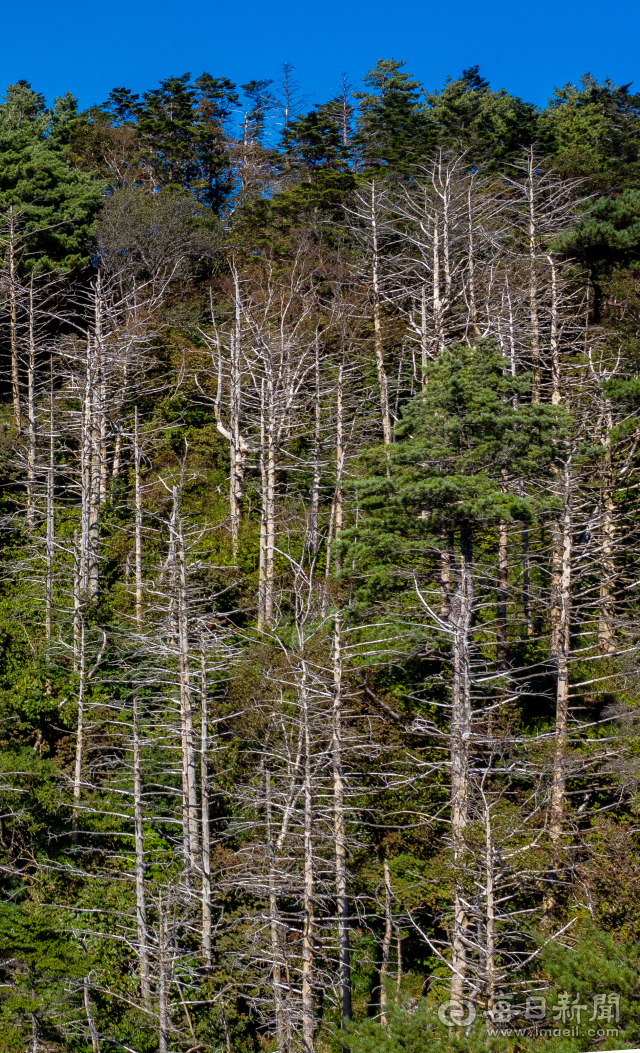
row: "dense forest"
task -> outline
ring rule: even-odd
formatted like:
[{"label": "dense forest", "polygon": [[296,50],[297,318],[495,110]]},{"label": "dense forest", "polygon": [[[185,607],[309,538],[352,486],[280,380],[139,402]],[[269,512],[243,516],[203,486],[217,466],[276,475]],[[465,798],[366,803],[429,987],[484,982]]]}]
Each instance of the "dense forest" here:
[{"label": "dense forest", "polygon": [[0,106],[1,507],[0,678],[0,1046],[3,1051],[99,1053],[392,1053],[624,1049],[640,1045],[640,880],[638,806],[640,735],[640,94],[588,75],[555,91],[544,109],[492,88],[475,66],[430,93],[395,60],[380,60],[359,87],[344,80],[327,103],[312,105],[286,62],[274,81],[175,76],[139,96],[122,87],[83,113],[70,93],[50,107],[26,80],[9,86]]}]

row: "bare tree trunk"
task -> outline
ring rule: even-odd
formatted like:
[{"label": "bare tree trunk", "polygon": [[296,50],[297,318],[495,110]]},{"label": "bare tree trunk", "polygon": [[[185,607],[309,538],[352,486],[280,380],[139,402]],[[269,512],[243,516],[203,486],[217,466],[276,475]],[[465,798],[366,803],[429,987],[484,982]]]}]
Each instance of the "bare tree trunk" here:
[{"label": "bare tree trunk", "polygon": [[[322,617],[326,616],[329,597],[329,580],[331,572],[331,562],[333,539],[338,539],[343,527],[343,486],[344,460],[345,454],[343,432],[344,425],[343,406],[343,363],[341,362],[338,369],[338,379],[336,395],[336,480],[331,510],[329,527],[326,544],[326,555],[325,580],[322,603]],[[335,563],[336,570],[341,569],[337,559]]]},{"label": "bare tree trunk", "polygon": [[21,413],[19,379],[19,356],[17,326],[17,312],[18,308],[17,299],[17,284],[15,263],[16,237],[16,226],[13,206],[9,207],[9,238],[8,243],[10,338],[12,399],[13,403],[14,417],[17,433],[21,434]]},{"label": "bare tree trunk", "polygon": [[308,689],[305,669],[301,693],[305,759],[304,776],[304,889],[303,900],[304,920],[302,946],[302,1013],[303,1049],[304,1053],[314,1053],[315,1022],[314,1017],[314,874],[313,851],[313,815],[311,741],[309,721]]},{"label": "bare tree trunk", "polygon": [[[52,623],[53,583],[53,566],[55,535],[55,508],[54,504],[55,486],[55,449],[54,426],[53,393],[53,382],[51,380],[49,434],[49,463],[46,482],[46,540],[45,557],[46,561],[45,580],[45,629],[47,642],[51,640]],[[74,549],[74,564],[75,562],[75,547]]]},{"label": "bare tree trunk", "polygon": [[266,628],[271,628],[273,624],[274,610],[275,568],[275,500],[276,478],[276,429],[274,395],[274,380],[270,364],[267,388],[268,397],[266,467],[265,522],[265,563],[264,586],[264,623]]},{"label": "bare tree trunk", "polygon": [[383,863],[385,895],[385,929],[382,947],[382,960],[380,970],[380,1023],[386,1027],[388,1021],[386,1013],[387,1003],[387,990],[386,986],[388,977],[391,947],[393,934],[392,909],[392,894],[388,859],[385,855]]},{"label": "bare tree trunk", "polygon": [[440,616],[446,619],[449,615],[451,610],[451,578],[454,555],[453,548],[454,540],[452,531],[443,530],[441,536],[441,540],[446,543],[446,547],[442,546],[440,554]]},{"label": "bare tree trunk", "polygon": [[99,575],[98,559],[99,545],[101,493],[101,464],[100,393],[100,371],[99,350],[97,344],[93,349],[91,370],[92,374],[91,399],[89,406],[90,465],[89,474],[89,495],[87,565],[88,587],[88,596],[91,601],[98,597]]},{"label": "bare tree trunk", "polygon": [[35,380],[36,356],[33,293],[33,276],[32,276],[29,293],[29,340],[27,382],[27,526],[29,530],[33,530],[35,525],[35,481],[36,459],[36,443],[37,437],[35,407]]},{"label": "bare tree trunk", "polygon": [[257,620],[257,627],[259,631],[265,628],[266,580],[266,547],[268,510],[267,487],[266,448],[266,432],[264,382],[263,378],[261,385],[260,439],[259,462],[261,489],[261,507],[259,553],[258,615]]},{"label": "bare tree trunk", "polygon": [[423,284],[421,292],[421,330],[420,334],[421,346],[421,387],[424,392],[427,386],[427,374],[430,351],[427,318],[427,307],[426,303],[427,297],[427,292],[426,285]]},{"label": "bare tree trunk", "polygon": [[482,334],[478,323],[476,299],[475,284],[475,248],[472,197],[472,181],[468,185],[467,198],[468,240],[467,256],[468,288],[469,323],[476,338]]},{"label": "bare tree trunk", "polygon": [[552,580],[551,632],[551,651],[556,667],[556,720],[549,822],[549,829],[552,857],[552,874],[550,887],[544,898],[545,915],[548,921],[558,905],[557,882],[562,868],[561,853],[566,797],[566,758],[568,738],[570,634],[571,618],[572,563],[572,542],[573,524],[571,463],[568,459],[564,470],[563,493],[563,517],[561,523],[554,524],[554,546]]},{"label": "bare tree trunk", "polygon": [[318,522],[321,473],[320,455],[321,451],[321,412],[320,389],[320,365],[318,344],[316,339],[315,358],[315,389],[314,408],[315,414],[314,433],[313,468],[309,510],[309,526],[308,530],[309,542],[312,554],[315,554],[318,544]]},{"label": "bare tree trunk", "polygon": [[[39,1029],[37,1016],[35,1012],[31,1012],[31,1019],[32,1024],[31,1033],[31,1053],[39,1053]],[[35,1000],[35,991],[32,989],[32,999]]]},{"label": "bare tree trunk", "polygon": [[90,999],[88,976],[83,979],[83,1001],[92,1044],[92,1053],[100,1053],[100,1041],[93,1017]]},{"label": "bare tree trunk", "polygon": [[531,148],[528,159],[528,178],[526,184],[526,188],[529,210],[529,307],[531,334],[532,389],[531,400],[535,404],[540,402],[540,333],[536,266],[537,244],[537,233],[534,182],[534,154]]},{"label": "bare tree trunk", "polygon": [[613,427],[612,401],[605,396],[603,411],[605,456],[603,468],[603,481],[601,490],[602,518],[601,537],[601,556],[600,605],[598,635],[598,647],[601,654],[612,654],[615,650],[615,620],[614,597],[615,565],[615,521],[614,476],[611,447],[611,434]]},{"label": "bare tree trunk", "polygon": [[243,495],[244,478],[248,446],[240,432],[241,396],[241,301],[239,277],[234,264],[232,270],[235,293],[235,328],[231,342],[230,383],[230,420],[229,424],[230,440],[230,508],[232,539],[234,558],[237,558],[240,518]]},{"label": "bare tree trunk", "polygon": [[[345,451],[344,446],[344,418],[343,395],[343,367],[341,362],[339,367],[336,400],[336,482],[334,498],[335,539],[339,540],[343,527],[343,500],[344,496],[343,485]],[[336,561],[336,570],[341,569]]]},{"label": "bare tree trunk", "polygon": [[168,1043],[169,1021],[168,1005],[169,989],[166,960],[168,947],[167,934],[167,917],[161,900],[160,899],[159,911],[158,956],[158,1013],[159,1035],[159,1053],[169,1053]]},{"label": "bare tree trunk", "polygon": [[342,659],[341,616],[337,611],[334,622],[333,672],[334,692],[332,750],[334,822],[336,877],[336,898],[338,929],[338,953],[341,1023],[342,1028],[352,1015],[349,927],[349,910],[348,906],[346,826],[343,763],[342,732]]},{"label": "bare tree trunk", "polygon": [[81,518],[80,541],[80,592],[83,602],[88,591],[89,568],[89,530],[91,495],[91,477],[92,455],[91,426],[93,389],[92,376],[92,353],[90,336],[88,336],[86,350],[85,383],[84,398],[82,406],[81,419],[80,451],[81,461]]},{"label": "bare tree trunk", "polygon": [[80,633],[82,617],[81,606],[81,554],[78,541],[77,531],[74,531],[73,554],[74,567],[73,580],[73,605],[74,609],[73,620],[73,671],[77,673],[80,663]]},{"label": "bare tree trunk", "polygon": [[370,215],[372,239],[372,274],[374,325],[374,338],[376,362],[378,377],[382,427],[384,444],[389,445],[392,440],[391,418],[389,409],[388,388],[388,381],[385,369],[381,317],[379,262],[378,232],[376,208],[376,194],[375,181],[371,181],[371,211]]},{"label": "bare tree trunk", "polygon": [[487,1010],[490,1014],[494,1005],[496,984],[495,973],[495,910],[493,842],[490,805],[483,793],[485,836],[485,893],[486,897],[485,918],[485,985]]},{"label": "bare tree trunk", "polygon": [[103,324],[104,304],[101,275],[98,271],[94,291],[96,377],[95,396],[95,409],[96,419],[95,423],[98,487],[98,509],[106,500],[108,474],[107,453],[106,375],[106,367],[103,342]]},{"label": "bare tree trunk", "polygon": [[498,558],[497,601],[496,652],[497,666],[499,670],[505,670],[507,665],[507,611],[508,589],[508,533],[507,524],[504,520],[500,520],[498,528]]},{"label": "bare tree trunk", "polygon": [[84,618],[80,615],[79,634],[79,653],[78,658],[79,674],[77,723],[74,780],[73,792],[74,802],[72,820],[74,828],[78,827],[79,805],[81,794],[83,760],[84,740],[84,713],[86,678],[86,662],[85,629]]},{"label": "bare tree trunk", "polygon": [[117,422],[117,430],[115,442],[112,469],[112,480],[115,481],[119,477],[122,455],[122,447],[125,419],[125,410],[127,398],[128,368],[128,351],[123,364],[122,375],[122,393],[119,406]]},{"label": "bare tree trunk", "polygon": [[[523,574],[522,595],[526,634],[530,637],[533,635],[533,624],[531,598],[530,562],[529,547],[529,532],[527,526],[523,524],[522,531],[522,558]],[[518,484],[520,497],[524,497],[524,488],[521,479]]]},{"label": "bare tree trunk", "polygon": [[148,1004],[151,994],[149,972],[149,960],[147,940],[147,918],[145,896],[145,872],[144,851],[140,741],[139,715],[137,694],[133,694],[133,759],[134,791],[134,831],[135,853],[136,903],[136,915],[141,992],[143,1003]]},{"label": "bare tree trunk", "polygon": [[559,334],[557,276],[555,264],[553,259],[549,254],[547,257],[551,271],[551,296],[550,329],[551,368],[552,388],[551,401],[553,405],[559,405],[561,401],[560,380],[561,376],[560,361]]},{"label": "bare tree trunk", "polygon": [[139,439],[139,429],[138,406],[134,407],[134,463],[135,485],[135,592],[136,622],[138,631],[142,630],[142,610],[143,598],[142,575],[142,503],[141,480],[141,453]]},{"label": "bare tree trunk", "polygon": [[210,844],[209,792],[208,757],[209,746],[208,727],[208,689],[205,651],[201,649],[201,757],[200,774],[201,796],[202,875],[202,943],[205,966],[209,970],[212,966],[212,934]]},{"label": "bare tree trunk", "polygon": [[264,380],[261,385],[261,430],[260,453],[261,493],[261,518],[258,619],[258,629],[271,628],[273,623],[274,607],[275,539],[275,495],[276,473],[276,432],[273,373],[271,360],[267,365],[266,402]]},{"label": "bare tree trunk", "polygon": [[172,645],[177,648],[178,658],[180,696],[181,786],[182,810],[182,834],[184,867],[185,873],[190,874],[191,869],[192,851],[190,840],[190,824],[188,758],[185,738],[183,666],[180,610],[181,606],[177,548],[178,520],[178,491],[174,487],[172,512],[169,524],[169,550],[167,563],[170,579],[169,619],[171,630]]},{"label": "bare tree trunk", "polygon": [[189,663],[188,613],[184,543],[181,524],[178,514],[178,490],[173,488],[174,512],[172,519],[174,535],[174,550],[176,562],[177,612],[177,635],[179,666],[183,786],[185,816],[188,832],[188,869],[194,873],[199,861],[198,812],[193,717]]},{"label": "bare tree trunk", "polygon": [[272,965],[273,990],[277,1043],[277,1053],[282,1053],[288,1048],[287,1035],[285,1024],[282,994],[282,970],[278,910],[276,876],[276,853],[273,836],[273,822],[271,792],[271,772],[266,768],[265,773],[265,789],[267,832],[267,848],[269,868],[269,911]]},{"label": "bare tree trunk", "polygon": [[[473,601],[472,548],[472,533],[469,524],[462,524],[460,534],[461,559],[458,587],[452,601],[450,619],[454,630],[451,738],[451,835],[456,868],[461,868],[465,848],[465,833],[468,821],[468,795],[471,713],[469,656],[469,642]],[[452,963],[451,1000],[460,1006],[463,998],[467,968],[467,945],[468,911],[463,888],[458,883],[455,891],[452,943]]]},{"label": "bare tree trunk", "polygon": [[445,309],[449,310],[451,303],[452,282],[450,254],[450,227],[451,191],[450,172],[448,168],[445,169],[446,173],[444,184],[442,187],[442,154],[438,159],[439,181],[442,190],[438,193],[442,203],[443,261],[445,284]]},{"label": "bare tree trunk", "polygon": [[444,345],[443,323],[440,278],[440,246],[438,220],[437,214],[434,211],[433,221],[432,263],[433,297],[433,312],[435,337],[437,350],[440,351]]}]

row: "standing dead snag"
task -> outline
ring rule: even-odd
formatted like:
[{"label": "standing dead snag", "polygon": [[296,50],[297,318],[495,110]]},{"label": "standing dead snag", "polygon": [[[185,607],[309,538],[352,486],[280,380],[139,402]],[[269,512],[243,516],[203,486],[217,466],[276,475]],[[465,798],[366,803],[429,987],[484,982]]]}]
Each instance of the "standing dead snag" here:
[{"label": "standing dead snag", "polygon": [[189,656],[189,620],[183,528],[179,513],[179,496],[177,487],[173,487],[173,505],[169,528],[169,558],[172,589],[172,617],[175,645],[177,649],[180,693],[180,712],[183,808],[183,837],[185,865],[188,872],[195,873],[199,865],[200,855],[198,824],[198,815],[193,714]]},{"label": "standing dead snag", "polygon": [[342,685],[343,669],[341,627],[341,612],[336,612],[334,619],[333,650],[333,681],[334,695],[331,751],[332,757],[336,884],[336,900],[338,931],[338,961],[341,1021],[343,1029],[352,1016],[350,951],[349,940],[349,915],[347,877],[347,849],[344,778],[343,770]]},{"label": "standing dead snag", "polygon": [[558,904],[557,885],[561,870],[561,848],[565,817],[566,789],[566,771],[568,738],[570,657],[571,643],[571,613],[573,534],[573,483],[571,457],[565,463],[562,479],[562,519],[553,524],[553,554],[551,612],[551,656],[555,664],[556,680],[556,705],[555,740],[552,767],[552,780],[549,819],[549,829],[552,857],[552,884],[545,896],[544,910],[548,919],[552,915]]},{"label": "standing dead snag", "polygon": [[380,1023],[387,1026],[387,983],[393,934],[392,905],[392,893],[388,858],[385,853],[383,864],[384,881],[385,927],[382,948],[382,958],[380,970]]},{"label": "standing dead snag", "polygon": [[[455,866],[461,867],[465,848],[465,833],[468,821],[468,795],[471,710],[469,653],[470,635],[474,591],[472,567],[473,559],[473,542],[471,526],[464,522],[460,529],[460,559],[457,590],[452,598],[449,619],[453,634],[452,657],[452,701],[450,757],[451,771],[451,834]],[[461,1006],[464,994],[467,969],[467,939],[468,915],[465,895],[462,885],[458,883],[455,889],[452,947],[452,959],[451,1000]]]},{"label": "standing dead snag", "polygon": [[314,987],[314,886],[313,819],[312,761],[308,685],[306,665],[303,661],[301,670],[300,691],[301,714],[303,726],[304,752],[304,785],[303,789],[304,809],[304,907],[302,945],[302,1032],[304,1053],[314,1053],[315,1042]]},{"label": "standing dead snag", "polygon": [[209,736],[208,686],[205,649],[201,642],[200,694],[201,698],[201,735],[200,780],[201,802],[202,868],[202,944],[205,967],[210,969],[212,965],[211,859],[209,800],[209,774],[208,770]]},{"label": "standing dead snag", "polygon": [[371,235],[371,276],[373,295],[374,329],[374,340],[376,364],[378,378],[379,394],[383,441],[386,446],[392,442],[392,430],[388,391],[388,380],[385,367],[382,334],[381,303],[380,288],[380,268],[378,203],[376,197],[376,184],[374,179],[370,186],[370,214],[369,218]]},{"label": "standing dead snag", "polygon": [[139,708],[137,693],[134,690],[132,719],[133,729],[133,769],[135,872],[136,894],[136,921],[140,970],[140,980],[142,1000],[145,1004],[149,1003],[151,996],[148,947],[147,942],[147,918],[145,888],[145,865],[143,823]]},{"label": "standing dead snag", "polygon": [[19,366],[18,325],[18,280],[16,272],[16,255],[18,244],[18,238],[17,217],[12,204],[9,211],[7,242],[9,299],[10,335],[11,379],[12,399],[16,432],[20,435],[22,429],[21,412]]},{"label": "standing dead snag", "polygon": [[282,959],[277,893],[276,857],[277,845],[274,840],[271,773],[267,765],[264,772],[265,786],[265,801],[267,836],[269,914],[272,963],[272,975],[274,1007],[278,1053],[284,1053],[288,1048],[288,1039],[283,998]]},{"label": "standing dead snag", "polygon": [[28,343],[27,388],[27,529],[33,530],[35,523],[35,497],[37,441],[37,430],[35,396],[36,366],[35,315],[33,290],[33,275],[32,275],[29,289],[28,328],[29,332]]},{"label": "standing dead snag", "polygon": [[139,418],[137,404],[134,408],[134,490],[135,512],[135,603],[136,623],[139,633],[142,628],[142,613],[143,595],[142,572],[142,517],[143,513],[141,479],[141,452],[139,434]]}]

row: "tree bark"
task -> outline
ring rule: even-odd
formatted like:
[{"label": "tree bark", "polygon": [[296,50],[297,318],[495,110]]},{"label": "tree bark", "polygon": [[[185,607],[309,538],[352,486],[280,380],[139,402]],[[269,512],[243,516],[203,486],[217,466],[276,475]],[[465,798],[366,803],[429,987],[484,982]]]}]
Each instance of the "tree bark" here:
[{"label": "tree bark", "polygon": [[276,851],[273,834],[273,821],[271,791],[271,774],[267,767],[265,771],[265,790],[267,833],[267,848],[269,872],[269,912],[272,966],[272,975],[277,1044],[277,1053],[284,1053],[288,1048],[287,1035],[284,1016],[284,1009],[282,995],[282,970],[276,873]]},{"label": "tree bark", "polygon": [[376,188],[375,181],[371,181],[371,208],[370,215],[372,242],[372,280],[374,324],[374,338],[376,365],[378,377],[381,418],[384,444],[389,445],[392,440],[392,432],[388,393],[388,380],[385,368],[382,332],[380,289],[378,230],[378,224],[376,208]]},{"label": "tree bark", "polygon": [[602,516],[601,521],[601,551],[600,606],[598,632],[598,647],[601,654],[612,654],[615,650],[615,605],[614,601],[616,528],[615,523],[615,488],[611,444],[611,435],[613,427],[612,404],[610,398],[605,396],[603,408],[604,440],[605,453],[602,476],[601,495]]},{"label": "tree bark", "polygon": [[[465,848],[465,834],[468,821],[468,795],[471,719],[469,652],[471,621],[473,604],[472,543],[472,531],[469,524],[462,523],[460,533],[460,545],[461,553],[458,586],[452,601],[449,619],[454,631],[453,656],[451,742],[451,833],[455,867],[461,869]],[[451,1000],[460,1005],[463,999],[467,969],[467,944],[468,910],[463,887],[457,882],[455,891],[452,942],[452,963]]]},{"label": "tree bark", "polygon": [[212,966],[212,922],[211,901],[210,836],[208,755],[209,749],[208,720],[208,689],[205,651],[201,649],[201,759],[200,771],[201,801],[202,870],[202,942],[205,967],[210,970]]},{"label": "tree bark", "polygon": [[491,1013],[494,1004],[496,983],[495,972],[495,908],[493,844],[493,840],[490,805],[483,793],[485,836],[485,894],[486,898],[485,915],[485,990],[487,1011]]},{"label": "tree bark", "polygon": [[332,751],[336,884],[336,899],[338,926],[338,953],[341,1024],[344,1030],[346,1021],[351,1019],[352,1013],[347,872],[347,850],[342,735],[342,678],[343,670],[342,659],[341,616],[337,611],[334,622],[333,663],[334,697],[333,716]]},{"label": "tree bark", "polygon": [[174,552],[176,561],[177,619],[177,633],[180,691],[181,738],[184,805],[184,817],[187,827],[188,857],[186,861],[188,870],[194,873],[199,864],[200,849],[199,844],[197,790],[194,739],[194,731],[189,662],[188,610],[184,542],[181,522],[178,513],[178,490],[173,488],[174,512],[172,519],[174,535]]},{"label": "tree bark", "polygon": [[547,256],[551,271],[550,340],[552,390],[551,401],[553,405],[559,405],[561,401],[561,394],[560,385],[561,377],[559,335],[558,301],[557,278],[556,268],[552,256]]},{"label": "tree bark", "polygon": [[159,1053],[169,1053],[168,1043],[169,1021],[168,1005],[169,989],[167,970],[167,920],[161,899],[159,907],[158,960],[158,1013],[159,1035]]},{"label": "tree bark", "polygon": [[276,440],[276,432],[273,373],[270,359],[267,366],[266,400],[264,380],[261,385],[261,432],[260,455],[261,489],[261,526],[259,582],[258,629],[271,629],[273,622],[274,611],[275,539]]},{"label": "tree bark", "polygon": [[556,711],[554,752],[552,766],[552,779],[549,818],[549,830],[552,858],[552,868],[548,890],[544,898],[544,916],[548,922],[558,905],[557,883],[562,869],[561,853],[566,801],[566,759],[568,739],[570,632],[571,624],[572,554],[573,515],[572,502],[572,479],[571,460],[565,464],[563,484],[563,513],[561,522],[555,524],[553,529],[554,545],[552,578],[551,633],[551,653],[556,669]]},{"label": "tree bark", "polygon": [[141,992],[143,1003],[148,1004],[150,1000],[149,960],[147,938],[147,917],[145,895],[145,874],[141,768],[139,714],[137,694],[133,696],[133,759],[134,791],[134,831],[135,853],[136,901],[136,916]]},{"label": "tree bark", "polygon": [[76,744],[73,794],[74,802],[72,820],[74,829],[78,827],[79,807],[81,794],[84,741],[84,713],[86,678],[86,655],[84,619],[81,615],[79,627],[79,652],[78,656],[79,674]]},{"label": "tree bark", "polygon": [[526,189],[529,213],[529,303],[532,377],[531,402],[537,404],[540,400],[540,334],[536,264],[538,236],[537,232],[535,200],[534,159],[533,149],[530,149],[528,159],[528,177],[526,183]]},{"label": "tree bark", "polygon": [[306,669],[304,669],[301,690],[302,713],[304,740],[304,879],[303,910],[304,914],[302,948],[302,1027],[303,1049],[304,1053],[314,1053],[315,1020],[314,1015],[314,872],[313,849],[313,810],[311,740],[310,730],[308,690]]},{"label": "tree bark", "polygon": [[88,978],[86,976],[83,981],[83,1001],[92,1044],[92,1053],[100,1053],[100,1041],[93,1017],[90,999],[90,995]]},{"label": "tree bark", "polygon": [[13,205],[9,207],[9,228],[8,251],[9,273],[9,299],[10,333],[11,375],[12,398],[15,424],[17,433],[21,435],[21,413],[19,375],[19,353],[17,328],[18,294],[16,272],[16,224]]},{"label": "tree bark", "polygon": [[385,898],[385,929],[382,947],[382,958],[380,970],[380,1023],[385,1027],[388,1022],[386,1013],[387,1005],[387,982],[389,970],[390,955],[393,933],[392,908],[392,894],[388,859],[385,855],[383,863]]},{"label": "tree bark", "polygon": [[35,484],[36,462],[36,445],[37,437],[35,403],[35,380],[36,360],[35,327],[33,295],[33,276],[32,276],[29,293],[29,337],[27,383],[27,527],[31,532],[35,526]]},{"label": "tree bark", "polygon": [[508,533],[507,524],[504,520],[500,520],[498,528],[498,567],[497,594],[496,651],[497,668],[502,671],[507,668],[507,612],[508,590]]},{"label": "tree bark", "polygon": [[321,451],[321,411],[320,388],[320,364],[318,344],[316,340],[315,357],[314,427],[313,470],[309,508],[309,522],[308,535],[312,559],[318,546],[318,524],[321,471],[320,455]]},{"label": "tree bark", "polygon": [[143,597],[142,574],[142,511],[141,470],[141,453],[139,439],[139,427],[138,406],[134,407],[134,464],[135,486],[135,599],[136,623],[138,631],[142,630],[142,611]]}]

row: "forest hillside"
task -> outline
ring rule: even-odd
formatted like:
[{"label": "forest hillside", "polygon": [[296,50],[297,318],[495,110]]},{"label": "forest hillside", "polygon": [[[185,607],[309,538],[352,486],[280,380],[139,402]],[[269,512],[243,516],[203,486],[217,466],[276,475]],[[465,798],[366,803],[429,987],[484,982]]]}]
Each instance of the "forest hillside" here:
[{"label": "forest hillside", "polygon": [[475,66],[431,93],[391,58],[379,61],[358,87],[343,81],[329,101],[311,106],[288,63],[274,81],[175,75],[139,96],[123,87],[82,113],[71,93],[48,105],[26,80],[9,86],[0,105],[1,581],[0,604],[0,1048],[7,1053],[423,1053],[582,1051],[640,1046],[640,877],[638,816],[640,765],[640,94],[589,75],[555,90],[543,109],[490,86]]}]

